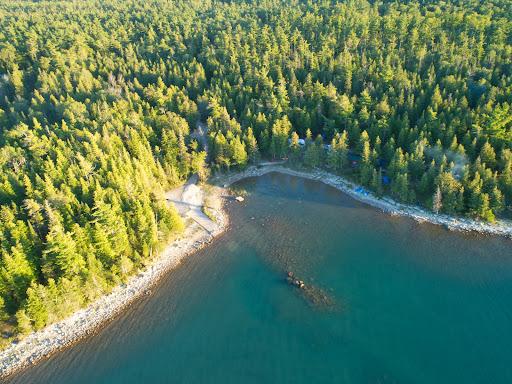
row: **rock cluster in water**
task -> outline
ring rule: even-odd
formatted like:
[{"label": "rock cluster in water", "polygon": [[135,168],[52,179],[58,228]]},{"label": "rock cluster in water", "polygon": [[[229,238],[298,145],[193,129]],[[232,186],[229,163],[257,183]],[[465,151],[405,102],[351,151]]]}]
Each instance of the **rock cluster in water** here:
[{"label": "rock cluster in water", "polygon": [[288,283],[292,285],[301,289],[305,289],[306,288],[305,284],[303,280],[300,280],[294,277],[294,273],[290,271],[287,273],[287,277],[286,279]]},{"label": "rock cluster in water", "polygon": [[308,302],[316,307],[327,308],[333,308],[336,304],[335,300],[322,289],[311,284],[306,285],[305,281],[298,278],[292,271],[288,271],[286,275],[286,279],[287,283],[301,290],[301,291]]},{"label": "rock cluster in water", "polygon": [[[57,351],[92,333],[99,327],[119,313],[136,298],[144,294],[150,294],[149,287],[157,281],[165,272],[179,264],[181,259],[208,243],[226,228],[227,220],[222,211],[214,212],[216,229],[209,233],[196,224],[189,227],[182,238],[169,247],[155,263],[144,271],[135,276],[126,284],[116,288],[109,294],[64,320],[32,334],[11,346],[0,353],[0,377],[4,377]],[[391,214],[410,217],[419,222],[428,222],[445,226],[451,230],[470,231],[512,237],[512,223],[503,220],[493,224],[468,219],[433,213],[418,207],[398,203],[389,198],[380,199],[368,192],[362,193],[358,192],[358,186],[341,177],[319,170],[308,172],[294,170],[277,165],[270,165],[259,168],[252,167],[243,172],[235,174],[223,181],[226,187],[244,178],[264,175],[272,171],[322,182],[346,193],[358,200],[371,205]],[[336,302],[321,289],[296,278],[292,274],[291,282],[302,291],[307,299],[315,305],[334,306]]]}]

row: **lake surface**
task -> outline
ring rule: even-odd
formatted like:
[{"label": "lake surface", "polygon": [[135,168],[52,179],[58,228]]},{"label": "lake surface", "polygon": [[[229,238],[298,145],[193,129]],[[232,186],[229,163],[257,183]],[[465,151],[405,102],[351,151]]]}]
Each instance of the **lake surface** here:
[{"label": "lake surface", "polygon": [[[512,241],[501,238],[449,232],[441,227],[383,214],[326,185],[285,175],[269,174],[239,182],[235,187],[248,192],[245,203],[229,203],[233,227],[211,246],[188,258],[181,267],[169,274],[149,296],[142,299],[98,334],[14,377],[11,383],[294,383],[512,383]],[[307,294],[285,282],[286,270],[293,270],[313,293]]]}]

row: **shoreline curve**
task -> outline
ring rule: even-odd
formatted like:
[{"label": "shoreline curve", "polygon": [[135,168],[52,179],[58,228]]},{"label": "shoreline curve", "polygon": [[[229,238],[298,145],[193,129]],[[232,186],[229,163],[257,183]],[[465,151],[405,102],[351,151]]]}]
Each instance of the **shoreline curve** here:
[{"label": "shoreline curve", "polygon": [[420,223],[425,222],[443,226],[450,230],[455,230],[463,232],[477,232],[481,234],[503,236],[507,237],[512,239],[512,221],[499,220],[495,223],[489,223],[468,218],[434,213],[418,206],[400,203],[389,197],[384,197],[380,198],[376,196],[370,191],[365,189],[363,193],[357,191],[361,186],[348,180],[341,176],[336,175],[320,169],[308,170],[297,170],[280,165],[273,165],[268,163],[260,167],[253,166],[242,172],[236,173],[224,178],[224,182],[223,186],[227,187],[236,182],[249,177],[257,177],[265,174],[274,172],[307,179],[320,182],[333,187],[359,201],[378,209],[393,216],[400,216],[409,217]]},{"label": "shoreline curve", "polygon": [[[152,264],[134,276],[125,284],[115,287],[111,292],[67,318],[31,334],[0,352],[0,378],[8,377],[91,335],[129,307],[132,303],[160,280],[165,274],[179,265],[183,259],[209,244],[229,227],[229,219],[222,204],[219,209],[213,211],[215,218],[215,229],[210,233],[196,223],[187,226],[181,237],[166,247]],[[357,200],[392,215],[409,217],[421,223],[426,222],[437,225],[441,225],[451,230],[501,236],[512,238],[512,222],[502,221],[492,224],[466,218],[462,218],[430,212],[420,207],[399,203],[388,197],[379,198],[368,191],[363,194],[357,191],[360,186],[340,176],[318,169],[309,171],[297,170],[278,165],[268,163],[258,167],[252,166],[243,171],[229,175],[224,174],[213,178],[213,184],[222,184],[223,191],[234,183],[247,178],[260,176],[270,173],[279,173],[320,182],[335,188]]]},{"label": "shoreline curve", "polygon": [[[95,333],[124,311],[137,299],[144,295],[168,272],[179,266],[183,259],[203,248],[224,232],[229,227],[229,220],[222,203],[219,208],[212,211],[215,220],[212,220],[213,230],[208,231],[196,222],[192,221],[179,236],[176,240],[170,243],[147,267],[131,277],[127,282],[115,287],[112,291],[66,318],[37,331],[31,333],[16,343],[12,344],[0,352],[0,379],[5,379],[21,371]],[[222,192],[217,192],[218,198]]]}]

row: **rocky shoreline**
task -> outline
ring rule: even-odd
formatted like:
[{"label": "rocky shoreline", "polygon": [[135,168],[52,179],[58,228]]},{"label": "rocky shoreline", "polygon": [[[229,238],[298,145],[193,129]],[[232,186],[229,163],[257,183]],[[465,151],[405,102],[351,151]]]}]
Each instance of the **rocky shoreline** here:
[{"label": "rocky shoreline", "polygon": [[227,228],[229,222],[221,204],[219,209],[211,210],[214,216],[213,224],[214,230],[208,231],[194,221],[188,226],[178,239],[168,246],[151,265],[131,278],[127,283],[117,287],[110,293],[102,297],[87,307],[78,311],[70,317],[49,326],[41,330],[30,334],[18,342],[11,345],[0,353],[0,378],[5,378],[28,366],[36,363],[40,360],[92,334],[123,311],[136,299],[150,292],[149,289],[163,276],[170,270],[177,267],[184,258],[207,245]]},{"label": "rocky shoreline", "polygon": [[[217,209],[210,210],[214,217],[213,223],[214,231],[208,231],[196,222],[189,225],[180,238],[165,249],[154,263],[129,280],[129,282],[117,287],[109,294],[102,297],[94,303],[63,320],[31,334],[0,352],[0,378],[4,378],[90,335],[125,309],[137,298],[147,293],[149,288],[170,270],[178,266],[183,259],[208,244],[228,227],[229,221],[222,206]],[[390,214],[410,217],[419,222],[426,222],[444,226],[449,229],[467,232],[475,231],[484,234],[500,235],[512,238],[512,223],[503,221],[492,224],[464,218],[458,218],[430,212],[419,207],[398,203],[389,198],[378,198],[369,191],[359,192],[360,187],[344,178],[322,170],[304,171],[296,170],[279,165],[268,164],[260,167],[250,167],[244,171],[228,175],[223,175],[212,180],[226,188],[236,182],[249,177],[257,177],[268,173],[275,172],[321,182],[348,194],[357,200],[370,205]]]},{"label": "rocky shoreline", "polygon": [[483,234],[504,236],[512,239],[512,222],[502,220],[495,223],[488,223],[471,219],[440,214],[436,214],[421,207],[399,203],[388,197],[380,198],[365,189],[363,194],[360,186],[344,178],[322,170],[317,169],[310,171],[306,171],[296,170],[279,165],[273,165],[271,164],[260,167],[250,167],[246,171],[234,174],[226,178],[224,184],[226,187],[244,178],[260,176],[268,173],[275,172],[305,178],[311,180],[318,181],[331,186],[349,195],[359,201],[367,204],[393,215],[409,217],[419,222],[427,222],[438,225],[444,226],[450,230],[456,230],[464,232],[477,232]]}]

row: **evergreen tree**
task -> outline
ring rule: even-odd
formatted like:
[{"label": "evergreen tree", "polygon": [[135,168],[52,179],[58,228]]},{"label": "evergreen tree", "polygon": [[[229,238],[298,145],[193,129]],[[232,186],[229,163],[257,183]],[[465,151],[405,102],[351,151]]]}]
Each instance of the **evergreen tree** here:
[{"label": "evergreen tree", "polygon": [[[140,269],[184,225],[172,207],[163,205],[163,191],[184,182],[194,172],[204,181],[211,170],[222,170],[258,162],[260,157],[301,161],[312,168],[324,166],[371,187],[378,194],[389,191],[398,200],[421,204],[435,211],[492,221],[511,214],[512,192],[510,37],[511,24],[509,2],[388,2],[370,5],[364,2],[295,2],[291,13],[288,2],[226,2],[220,7],[209,2],[137,2],[85,0],[70,8],[65,2],[45,1],[33,6],[14,0],[0,2],[0,319],[16,319],[20,333],[40,327],[93,300]],[[298,143],[300,136],[306,139],[304,151]],[[40,31],[52,31],[43,39]]]},{"label": "evergreen tree", "polygon": [[322,160],[323,147],[323,141],[320,135],[314,142],[308,144],[305,151],[304,158],[304,163],[307,167],[314,168],[320,165]]},{"label": "evergreen tree", "polygon": [[370,182],[370,186],[377,196],[382,196],[384,191],[383,187],[382,178],[382,168],[379,168],[379,172],[374,168],[372,172],[372,177]]},{"label": "evergreen tree", "polygon": [[433,197],[432,209],[436,214],[439,213],[442,207],[442,196],[440,187],[438,186],[435,193]]},{"label": "evergreen tree", "polygon": [[49,233],[46,240],[46,244],[44,252],[44,260],[43,271],[46,277],[56,277],[60,275],[71,277],[72,276],[81,273],[85,268],[85,261],[77,250],[76,244],[71,233],[65,232],[62,226],[58,223],[54,223],[50,228]]},{"label": "evergreen tree", "polygon": [[289,134],[291,130],[291,124],[287,116],[285,116],[275,122],[272,128],[272,137],[270,147],[270,151],[273,158],[283,158],[287,155],[288,149],[288,142]]},{"label": "evergreen tree", "polygon": [[258,162],[259,158],[259,153],[258,144],[253,132],[252,128],[249,127],[244,138],[248,159],[250,163],[255,164]]},{"label": "evergreen tree", "polygon": [[247,164],[248,160],[248,156],[244,145],[241,141],[239,137],[237,137],[232,140],[230,144],[232,153],[233,164],[239,167],[243,167]]},{"label": "evergreen tree", "polygon": [[295,163],[299,161],[301,156],[301,148],[299,142],[299,137],[297,133],[293,132],[291,136],[290,143],[290,160]]}]

